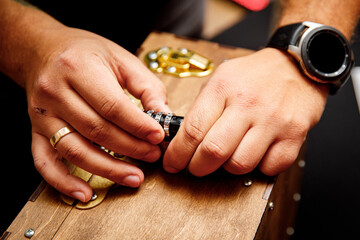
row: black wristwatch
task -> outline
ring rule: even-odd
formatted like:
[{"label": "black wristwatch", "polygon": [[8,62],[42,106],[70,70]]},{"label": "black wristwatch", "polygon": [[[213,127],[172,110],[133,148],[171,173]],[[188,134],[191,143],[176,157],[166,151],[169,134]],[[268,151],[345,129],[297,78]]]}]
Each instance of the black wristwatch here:
[{"label": "black wristwatch", "polygon": [[341,86],[349,79],[350,73],[354,63],[352,50],[349,43],[342,33],[332,27],[312,22],[303,22],[284,26],[279,28],[273,35],[267,45],[267,47],[277,48],[285,51],[295,58],[304,74],[312,80],[318,83],[326,84],[330,86],[330,93],[332,94],[336,93]]}]

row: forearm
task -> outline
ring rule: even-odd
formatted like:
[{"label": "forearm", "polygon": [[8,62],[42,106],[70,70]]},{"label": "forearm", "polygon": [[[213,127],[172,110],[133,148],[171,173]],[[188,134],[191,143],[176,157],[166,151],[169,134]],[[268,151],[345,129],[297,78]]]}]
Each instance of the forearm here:
[{"label": "forearm", "polygon": [[37,65],[46,60],[46,39],[51,38],[51,32],[63,27],[63,25],[45,13],[29,6],[25,6],[10,0],[0,0],[0,70],[10,77],[20,85],[25,87],[25,81],[35,70]]},{"label": "forearm", "polygon": [[341,1],[335,0],[281,0],[282,12],[278,25],[281,26],[297,22],[308,21],[316,22],[334,27],[344,34],[348,39],[350,39],[354,28],[358,20],[360,13],[360,0],[345,0]]}]

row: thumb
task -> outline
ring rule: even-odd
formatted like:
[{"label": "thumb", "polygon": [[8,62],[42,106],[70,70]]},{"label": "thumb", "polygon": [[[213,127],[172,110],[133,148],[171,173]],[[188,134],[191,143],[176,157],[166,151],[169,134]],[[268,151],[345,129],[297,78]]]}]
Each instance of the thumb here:
[{"label": "thumb", "polygon": [[123,80],[125,83],[126,88],[132,95],[141,100],[145,110],[149,110],[151,109],[156,111],[171,112],[171,111],[167,103],[167,91],[165,86],[158,77],[154,75],[151,71],[147,69],[145,65],[138,59],[134,57],[129,65],[126,70],[122,75],[124,78]]},{"label": "thumb", "polygon": [[167,98],[166,89],[162,91],[159,91],[160,88],[156,88],[157,91],[152,91],[149,89],[144,90],[143,94],[140,98],[142,103],[145,110],[154,110],[155,112],[159,112],[159,111],[167,113],[171,113],[172,112],[168,105],[167,100]]}]

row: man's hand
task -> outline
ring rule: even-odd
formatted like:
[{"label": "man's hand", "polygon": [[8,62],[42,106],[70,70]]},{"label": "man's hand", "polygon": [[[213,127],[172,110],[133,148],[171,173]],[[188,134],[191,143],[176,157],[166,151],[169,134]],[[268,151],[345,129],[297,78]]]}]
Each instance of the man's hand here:
[{"label": "man's hand", "polygon": [[[45,52],[49,53],[41,63],[34,64],[34,69],[25,82],[25,86],[28,98],[28,109],[32,124],[32,150],[36,168],[48,183],[64,193],[83,201],[89,200],[91,196],[91,190],[87,183],[71,175],[61,161],[61,157],[90,172],[110,179],[120,184],[132,187],[138,187],[142,182],[144,178],[142,171],[134,166],[114,159],[90,142],[93,142],[119,153],[138,159],[150,162],[156,161],[161,155],[160,148],[156,145],[164,139],[164,132],[159,124],[141,111],[124,93],[125,88],[136,97],[141,99],[146,108],[168,111],[166,103],[166,90],[160,81],[134,56],[111,41],[86,31],[64,27],[52,33],[51,44],[44,43],[48,48]],[[49,138],[61,128],[68,125],[72,126],[77,132],[66,135],[57,143],[56,150],[49,144]]]},{"label": "man's hand", "polygon": [[[72,176],[62,161],[62,157],[76,165],[90,172],[107,178],[119,184],[137,188],[143,181],[144,175],[140,169],[127,163],[116,160],[93,144],[93,142],[113,151],[138,159],[150,162],[156,161],[162,155],[158,145],[164,139],[164,132],[160,125],[136,106],[124,93],[124,88],[141,100],[145,108],[160,111],[169,111],[166,102],[166,90],[162,83],[133,55],[109,40],[87,31],[67,27],[45,13],[32,7],[25,6],[10,0],[0,0],[0,70],[26,89],[28,104],[28,110],[32,125],[32,151],[36,168],[48,183],[63,193],[82,201],[88,201],[93,194],[89,185],[79,178]],[[75,131],[61,138],[54,149],[50,143],[49,138],[62,128],[70,125]]]},{"label": "man's hand", "polygon": [[203,176],[213,172],[222,166],[229,172],[235,174],[244,174],[252,171],[257,165],[262,172],[268,175],[274,175],[288,168],[296,158],[310,128],[318,122],[325,106],[328,89],[326,87],[314,84],[304,77],[289,57],[277,49],[266,48],[251,55],[227,61],[220,65],[200,94],[192,108],[188,112],[182,125],[177,135],[170,144],[165,154],[163,164],[166,171],[175,173],[187,167],[191,173],[197,176]]}]

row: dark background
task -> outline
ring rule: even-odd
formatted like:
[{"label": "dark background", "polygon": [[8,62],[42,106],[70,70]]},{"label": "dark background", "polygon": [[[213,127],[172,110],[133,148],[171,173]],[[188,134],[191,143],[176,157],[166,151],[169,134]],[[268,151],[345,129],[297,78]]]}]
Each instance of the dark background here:
[{"label": "dark background", "polygon": [[[323,116],[319,124],[312,129],[308,137],[308,146],[306,156],[306,164],[302,188],[300,205],[295,232],[291,239],[349,239],[356,238],[360,224],[359,216],[360,212],[359,204],[360,196],[360,118],[351,82],[350,80],[343,89],[335,96],[330,96]],[[4,76],[0,74],[1,144],[1,164],[0,179],[1,183],[0,220],[0,235],[6,230],[40,182],[41,178],[34,168],[31,155],[31,128],[27,112],[26,98],[22,89]],[[257,50],[264,46],[268,37],[272,11],[271,6],[263,11],[256,13],[249,13],[245,19],[235,26],[227,30],[211,40],[224,44]],[[357,65],[359,65],[360,40],[357,34],[352,41]],[[140,39],[147,35],[141,35]]]}]

